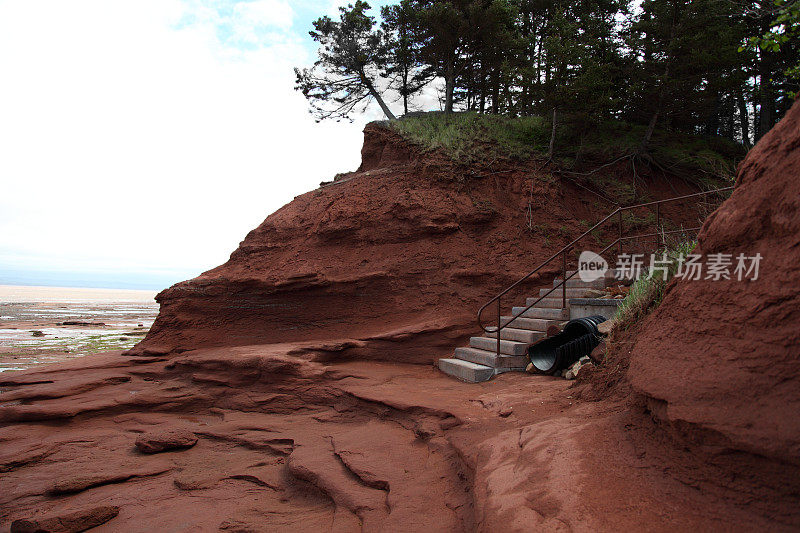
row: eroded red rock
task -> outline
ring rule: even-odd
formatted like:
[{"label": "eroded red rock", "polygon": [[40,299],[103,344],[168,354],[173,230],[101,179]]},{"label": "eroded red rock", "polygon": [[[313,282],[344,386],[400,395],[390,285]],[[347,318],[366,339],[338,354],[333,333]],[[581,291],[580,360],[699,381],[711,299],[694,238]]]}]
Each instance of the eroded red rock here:
[{"label": "eroded red rock", "polygon": [[31,519],[19,519],[12,522],[10,528],[11,533],[79,533],[106,523],[119,514],[119,507],[113,506],[99,506],[47,517]]},{"label": "eroded red rock", "polygon": [[166,451],[190,448],[196,444],[198,440],[194,433],[186,429],[180,428],[168,428],[160,430],[148,432],[138,437],[135,442],[135,446],[140,452],[148,454],[160,453]]},{"label": "eroded red rock", "polygon": [[800,186],[800,104],[796,103],[784,119],[759,141],[740,165],[736,188],[730,199],[711,215],[701,230],[697,254],[731,253],[735,267],[737,255],[762,255],[758,280],[718,280],[683,280],[671,282],[660,308],[650,317],[633,347],[629,373],[634,387],[649,399],[654,414],[689,441],[699,440],[719,450],[736,449],[800,467],[800,386]]}]

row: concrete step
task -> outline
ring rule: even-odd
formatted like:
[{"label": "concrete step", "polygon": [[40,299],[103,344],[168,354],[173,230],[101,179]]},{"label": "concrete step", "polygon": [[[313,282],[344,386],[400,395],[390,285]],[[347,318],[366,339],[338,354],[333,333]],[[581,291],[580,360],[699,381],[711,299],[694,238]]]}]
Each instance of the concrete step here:
[{"label": "concrete step", "polygon": [[[501,330],[500,335],[502,340],[509,340],[531,344],[536,342],[545,336],[545,332],[528,330],[526,329],[519,329],[511,327],[507,327],[502,329]],[[491,331],[486,332],[484,336],[490,338],[497,339],[496,326],[487,328]]]},{"label": "concrete step", "polygon": [[[526,343],[507,340],[500,340],[500,353],[503,354],[517,356],[523,356],[527,354],[528,343]],[[470,342],[470,347],[489,351],[496,352],[497,348],[497,340],[486,337],[471,337]]]},{"label": "concrete step", "polygon": [[[580,288],[566,288],[566,298],[579,298],[586,297],[591,293],[595,293],[598,289]],[[562,294],[562,288],[553,290],[551,289],[541,289],[539,293],[539,297],[547,295],[548,298],[555,298],[553,297],[561,298]]]},{"label": "concrete step", "polygon": [[[535,302],[537,302],[535,307],[552,308],[562,308],[562,298],[560,292],[557,298],[551,297],[556,293],[551,293],[549,296],[540,300],[539,298],[526,298],[526,306],[529,306]],[[567,307],[569,307],[569,298],[567,298],[566,303]]]},{"label": "concrete step", "polygon": [[[620,283],[620,280],[616,277],[618,273],[618,269],[610,269],[606,271],[604,277],[606,286],[611,286]],[[577,271],[571,270],[566,271],[568,277]],[[575,274],[571,279],[574,280],[579,279],[579,274]],[[628,271],[627,274],[631,274]],[[559,277],[560,279],[560,272]]]},{"label": "concrete step", "polygon": [[[617,269],[616,269],[611,268],[606,271],[605,276],[605,277],[609,277],[613,278],[616,274],[617,273]],[[567,270],[567,276],[569,276],[573,274],[576,274],[575,278],[576,276],[577,278],[577,271],[573,270]]]},{"label": "concrete step", "polygon": [[502,354],[498,357],[497,352],[473,348],[461,347],[456,349],[454,356],[457,359],[471,362],[472,363],[482,365],[496,369],[524,369],[530,361],[526,356],[511,356]]},{"label": "concrete step", "polygon": [[[526,318],[533,318],[562,321],[569,319],[569,309],[545,308],[535,307],[526,311],[522,316]],[[512,313],[514,316],[518,315],[526,308],[522,307],[512,307]]]},{"label": "concrete step", "polygon": [[[614,279],[612,278],[601,278],[587,282],[582,280],[576,275],[566,281],[567,288],[584,288],[603,289],[613,283]],[[553,281],[553,287],[560,287],[562,279],[558,278]]]},{"label": "concrete step", "polygon": [[[524,329],[539,332],[546,332],[549,326],[554,325],[558,325],[562,320],[556,320],[532,318],[525,318],[521,317],[514,320],[510,327],[517,329]],[[508,316],[503,316],[501,319],[503,324],[507,323],[514,317]]]},{"label": "concrete step", "polygon": [[[618,269],[610,268],[604,273],[606,278],[614,279],[618,272]],[[569,276],[575,273],[574,279],[577,279],[579,275],[576,270],[567,270],[567,275]],[[557,272],[558,276],[561,277],[561,272]]]},{"label": "concrete step", "polygon": [[449,358],[443,358],[438,360],[438,367],[444,373],[466,382],[475,383],[486,381],[492,378],[495,373],[494,369],[484,365],[477,364],[464,360]]}]

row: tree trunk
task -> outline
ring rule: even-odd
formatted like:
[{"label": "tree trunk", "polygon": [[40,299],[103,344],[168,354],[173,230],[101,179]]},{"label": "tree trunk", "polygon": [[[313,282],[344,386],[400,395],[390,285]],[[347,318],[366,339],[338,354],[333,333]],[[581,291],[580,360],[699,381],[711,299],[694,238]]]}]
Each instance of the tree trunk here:
[{"label": "tree trunk", "polygon": [[725,134],[727,138],[735,142],[735,124],[737,111],[736,110],[735,100],[727,99],[726,103],[727,113],[727,118],[725,126]]},{"label": "tree trunk", "polygon": [[660,112],[660,106],[652,115],[646,131],[639,148],[639,153],[644,153],[652,137],[655,127],[657,123]]},{"label": "tree trunk", "polygon": [[447,62],[445,74],[445,81],[446,85],[445,90],[445,113],[452,113],[453,109],[453,98],[455,82],[455,73],[454,62],[452,59]]},{"label": "tree trunk", "polygon": [[515,104],[513,100],[513,96],[511,92],[510,84],[507,80],[503,85],[503,99],[505,103],[506,113],[510,116],[516,116],[517,112]]},{"label": "tree trunk", "polygon": [[499,69],[495,66],[492,71],[492,97],[491,114],[498,114],[499,110],[500,88],[500,84]]},{"label": "tree trunk", "polygon": [[720,128],[720,116],[719,116],[721,104],[721,99],[719,95],[716,95],[714,107],[712,111],[707,118],[704,129],[706,135],[718,135]]},{"label": "tree trunk", "polygon": [[723,103],[720,113],[721,117],[719,130],[721,135],[728,139],[735,141],[734,128],[735,130],[735,115],[737,114],[736,110],[735,101],[732,101],[728,98],[726,98]]},{"label": "tree trunk", "polygon": [[404,65],[403,68],[403,95],[402,93],[403,98],[404,114],[408,114],[408,98],[410,89],[409,88],[409,76],[410,74],[407,65]]},{"label": "tree trunk", "polygon": [[657,106],[651,118],[646,131],[639,148],[638,153],[640,154],[644,154],[651,139],[665,100],[666,94],[666,89],[669,78],[671,57],[667,62],[664,74],[659,91]]},{"label": "tree trunk", "polygon": [[485,111],[486,97],[486,79],[485,70],[482,62],[480,70],[480,92],[479,111],[482,115]]},{"label": "tree trunk", "polygon": [[738,106],[742,139],[743,144],[748,148],[752,145],[750,144],[749,125],[749,117],[746,102],[742,91],[740,89],[737,101],[738,99]]},{"label": "tree trunk", "polygon": [[772,109],[774,102],[772,94],[771,84],[769,80],[769,74],[766,74],[762,71],[760,83],[760,93],[759,100],[760,106],[758,135],[756,141],[764,135],[770,130],[773,124],[773,118]]},{"label": "tree trunk", "polygon": [[553,107],[553,115],[551,135],[549,146],[548,157],[549,160],[552,159],[554,152],[555,141],[557,121],[557,108]]},{"label": "tree trunk", "polygon": [[390,120],[394,120],[397,118],[395,116],[388,107],[383,99],[380,95],[375,89],[373,85],[369,79],[364,72],[361,72],[360,75],[362,82],[368,90],[371,95],[376,101],[382,110],[385,116]]},{"label": "tree trunk", "polygon": [[[541,96],[541,69],[542,65],[541,56],[541,42],[544,37],[539,37],[536,41],[534,47],[534,52],[536,55],[535,84],[537,91],[537,96]],[[541,100],[536,102],[536,104],[541,104]],[[532,101],[534,100],[532,97]]]}]

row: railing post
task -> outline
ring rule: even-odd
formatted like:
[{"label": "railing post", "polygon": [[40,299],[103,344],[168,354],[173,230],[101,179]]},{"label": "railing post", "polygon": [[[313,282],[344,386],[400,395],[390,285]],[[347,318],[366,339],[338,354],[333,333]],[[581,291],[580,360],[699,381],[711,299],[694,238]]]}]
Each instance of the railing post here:
[{"label": "railing post", "polygon": [[566,248],[562,254],[562,309],[566,309],[566,252],[567,252]]},{"label": "railing post", "polygon": [[660,239],[660,203],[656,203],[656,251],[659,249],[661,244]]},{"label": "railing post", "polygon": [[501,297],[497,297],[497,328],[496,335],[497,333],[496,353],[498,360],[500,356],[500,348],[501,326]]}]

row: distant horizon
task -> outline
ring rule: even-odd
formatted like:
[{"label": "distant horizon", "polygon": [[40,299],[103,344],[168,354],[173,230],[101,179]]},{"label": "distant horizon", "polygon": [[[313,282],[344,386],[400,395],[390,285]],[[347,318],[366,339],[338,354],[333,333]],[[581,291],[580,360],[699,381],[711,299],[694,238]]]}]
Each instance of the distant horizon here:
[{"label": "distant horizon", "polygon": [[159,291],[168,288],[178,282],[194,278],[201,273],[153,273],[109,272],[81,272],[5,270],[0,268],[0,285],[42,287],[126,290]]},{"label": "distant horizon", "polygon": [[[148,306],[156,303],[155,298],[161,291],[155,290],[112,288],[40,286],[32,285],[8,285],[0,284],[0,305],[55,302],[64,303],[114,303],[118,304],[138,302]],[[0,314],[3,321],[8,320],[14,313],[4,307],[4,312]]]},{"label": "distant horizon", "polygon": [[116,287],[95,287],[56,285],[34,285],[26,284],[4,283],[0,282],[0,287],[40,288],[43,289],[73,289],[82,290],[117,291],[144,292],[150,293],[151,292],[160,292],[160,289],[135,289]]}]

